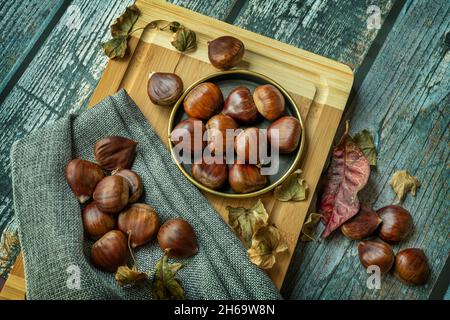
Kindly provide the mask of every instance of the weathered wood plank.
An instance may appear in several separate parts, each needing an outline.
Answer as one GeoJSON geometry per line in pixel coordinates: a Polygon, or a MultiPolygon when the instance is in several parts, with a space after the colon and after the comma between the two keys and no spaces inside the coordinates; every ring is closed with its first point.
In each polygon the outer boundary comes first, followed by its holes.
{"type": "Polygon", "coordinates": [[[450,3],[446,1],[409,1],[403,9],[376,60],[352,103],[354,111],[351,124],[352,132],[367,128],[375,132],[379,140],[378,169],[372,173],[368,186],[361,194],[361,200],[377,208],[392,203],[394,195],[388,184],[390,178],[396,170],[406,169],[423,181],[416,198],[408,196],[404,204],[414,217],[415,231],[408,240],[394,247],[394,252],[407,247],[418,247],[424,249],[431,265],[432,273],[428,283],[422,287],[408,287],[400,283],[391,274],[382,279],[382,290],[369,290],[366,286],[367,275],[361,266],[357,254],[357,243],[337,234],[326,240],[299,246],[296,259],[291,266],[291,272],[285,283],[284,293],[292,298],[313,299],[427,299],[448,256],[450,245],[448,230],[450,223],[449,211],[448,165],[450,156],[448,146],[450,139],[449,125],[450,113],[450,99],[448,83],[450,83],[450,51],[444,46],[443,39],[450,26],[450,3]]]}
{"type": "MultiPolygon", "coordinates": [[[[0,209],[0,235],[8,225],[8,230],[14,231],[16,227],[15,223],[11,220],[13,216],[13,207],[10,177],[9,154],[13,142],[35,129],[52,122],[68,112],[77,112],[87,103],[103,71],[107,61],[99,45],[103,41],[109,38],[108,25],[133,1],[101,1],[75,0],[63,16],[16,85],[2,104],[0,110],[0,142],[0,209]]],[[[202,6],[199,1],[177,1],[185,6],[205,10],[210,10],[215,17],[223,19],[235,1],[219,1],[202,6]]],[[[11,264],[6,266],[0,265],[0,276],[6,276],[11,264]]],[[[33,17],[30,10],[30,21],[33,17]]]]}
{"type": "Polygon", "coordinates": [[[175,4],[206,15],[220,20],[224,20],[228,16],[236,2],[239,0],[213,0],[209,1],[199,0],[170,0],[166,2],[170,2],[175,4]]]}
{"type": "Polygon", "coordinates": [[[23,55],[27,48],[31,45],[42,28],[47,22],[49,17],[52,13],[52,9],[62,1],[59,0],[33,0],[29,1],[0,1],[0,17],[3,17],[0,21],[0,92],[4,80],[9,72],[14,69],[15,65],[20,62],[23,55]]]}
{"type": "Polygon", "coordinates": [[[379,7],[381,16],[380,26],[396,0],[383,0],[374,2],[369,0],[361,1],[346,0],[342,1],[312,0],[301,1],[295,0],[284,1],[270,0],[250,0],[243,8],[234,23],[244,28],[251,30],[304,49],[339,61],[350,66],[352,69],[356,69],[362,62],[377,34],[378,29],[367,29],[367,20],[373,12],[366,13],[369,6],[375,4],[379,7]]]}

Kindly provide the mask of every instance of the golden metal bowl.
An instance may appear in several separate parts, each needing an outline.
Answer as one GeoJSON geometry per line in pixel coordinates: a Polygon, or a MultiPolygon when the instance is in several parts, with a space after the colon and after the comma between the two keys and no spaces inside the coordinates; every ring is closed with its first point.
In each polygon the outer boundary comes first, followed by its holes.
{"type": "MultiPolygon", "coordinates": [[[[296,169],[305,148],[305,132],[304,123],[301,117],[299,108],[287,91],[280,85],[266,76],[252,71],[244,70],[232,70],[228,71],[223,71],[214,73],[200,79],[187,88],[175,104],[170,116],[168,130],[168,140],[170,151],[175,162],[181,171],[189,181],[202,190],[206,191],[213,194],[225,197],[234,198],[244,198],[258,196],[263,194],[271,190],[281,183],[296,169]],[[178,160],[173,150],[174,146],[170,138],[172,130],[180,120],[180,115],[185,117],[183,106],[183,101],[186,95],[196,86],[201,83],[206,81],[216,83],[224,91],[224,86],[230,89],[242,85],[252,86],[263,84],[271,84],[279,89],[285,98],[287,109],[291,115],[299,119],[302,131],[300,144],[296,152],[291,153],[287,158],[289,163],[284,166],[285,170],[275,181],[270,181],[269,185],[259,190],[249,193],[239,194],[229,190],[231,192],[224,192],[224,190],[214,190],[207,187],[195,180],[178,160]]],[[[225,99],[226,94],[223,91],[225,99]]]]}

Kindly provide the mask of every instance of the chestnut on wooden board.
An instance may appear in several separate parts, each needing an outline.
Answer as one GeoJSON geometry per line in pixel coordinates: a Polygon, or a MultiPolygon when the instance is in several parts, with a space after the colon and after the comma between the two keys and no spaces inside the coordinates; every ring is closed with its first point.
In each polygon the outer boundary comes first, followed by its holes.
{"type": "Polygon", "coordinates": [[[423,250],[415,248],[408,248],[402,250],[397,253],[395,260],[394,274],[403,282],[409,285],[420,285],[425,284],[430,274],[430,270],[426,256],[423,250]]]}
{"type": "Polygon", "coordinates": [[[254,123],[259,117],[259,113],[254,102],[250,91],[247,87],[239,86],[231,91],[225,101],[224,107],[222,113],[226,115],[230,116],[239,123],[248,125],[254,123]]]}
{"type": "Polygon", "coordinates": [[[244,45],[242,41],[234,37],[230,36],[224,36],[217,38],[212,41],[208,42],[208,57],[212,65],[217,68],[225,70],[233,67],[239,64],[243,57],[245,50],[244,45]]]}
{"type": "Polygon", "coordinates": [[[209,82],[205,82],[198,85],[189,92],[184,99],[183,105],[186,113],[189,117],[198,119],[206,121],[211,117],[216,114],[220,111],[223,105],[223,96],[221,91],[219,87],[213,83],[209,82]]]}
{"type": "Polygon", "coordinates": [[[148,94],[150,99],[154,104],[162,106],[168,106],[176,102],[181,95],[183,91],[183,83],[180,77],[173,73],[155,72],[150,75],[148,82],[148,94]]]}
{"type": "Polygon", "coordinates": [[[390,205],[376,210],[382,221],[381,225],[378,231],[379,237],[385,241],[394,243],[399,242],[407,238],[412,231],[413,227],[413,222],[412,217],[409,212],[405,209],[397,205],[390,205]]]}
{"type": "Polygon", "coordinates": [[[362,242],[358,245],[359,257],[362,264],[366,269],[372,265],[376,265],[379,267],[382,274],[386,274],[391,268],[394,262],[394,254],[392,249],[390,245],[380,240],[378,241],[366,241],[362,242]]]}

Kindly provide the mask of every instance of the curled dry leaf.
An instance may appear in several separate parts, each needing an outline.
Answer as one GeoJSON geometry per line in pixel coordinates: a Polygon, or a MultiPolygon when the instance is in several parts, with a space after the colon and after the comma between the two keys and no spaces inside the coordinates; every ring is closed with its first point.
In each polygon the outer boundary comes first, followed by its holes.
{"type": "Polygon", "coordinates": [[[194,31],[188,29],[183,26],[179,26],[177,30],[173,35],[171,39],[171,44],[178,50],[182,52],[196,49],[197,45],[196,40],[196,35],[194,31]]]}
{"type": "Polygon", "coordinates": [[[360,205],[357,194],[366,184],[368,180],[370,172],[370,166],[366,157],[359,147],[354,142],[348,133],[350,123],[346,122],[346,130],[338,145],[333,149],[331,162],[325,180],[323,193],[319,205],[319,211],[322,215],[322,220],[326,227],[321,236],[325,238],[349,219],[358,213],[360,205]]]}
{"type": "Polygon", "coordinates": [[[252,237],[256,231],[262,227],[267,225],[269,216],[261,200],[257,200],[259,201],[252,207],[248,209],[241,207],[236,207],[236,208],[228,206],[226,208],[228,211],[228,220],[230,225],[243,242],[246,248],[250,247],[252,243],[252,237]]]}
{"type": "Polygon", "coordinates": [[[139,272],[134,265],[131,269],[127,266],[120,266],[117,270],[115,274],[115,280],[122,286],[127,285],[131,285],[140,280],[146,279],[148,275],[144,272],[139,272]]]}
{"type": "Polygon", "coordinates": [[[122,15],[117,18],[110,28],[112,37],[115,38],[121,36],[128,36],[133,26],[137,20],[140,14],[140,12],[136,5],[131,5],[125,9],[125,11],[122,15]]]}
{"type": "Polygon", "coordinates": [[[301,232],[301,235],[300,240],[304,242],[313,241],[315,240],[314,236],[314,232],[315,228],[320,220],[321,216],[321,214],[315,213],[310,213],[307,219],[303,225],[301,232]]]}
{"type": "Polygon", "coordinates": [[[305,180],[301,178],[302,170],[299,169],[294,172],[279,186],[275,188],[274,193],[275,198],[281,201],[287,201],[291,200],[296,201],[301,201],[306,199],[306,191],[308,187],[305,180]]]}
{"type": "Polygon", "coordinates": [[[402,170],[394,173],[394,174],[390,181],[390,185],[396,194],[396,199],[394,200],[394,204],[398,204],[402,202],[409,191],[414,197],[416,194],[417,188],[419,188],[421,184],[417,177],[413,176],[406,170],[402,170]]]}
{"type": "Polygon", "coordinates": [[[102,43],[102,47],[104,51],[104,52],[109,58],[113,59],[118,58],[122,58],[125,56],[127,48],[127,36],[121,36],[111,39],[106,42],[102,43]]]}
{"type": "Polygon", "coordinates": [[[254,264],[263,269],[271,269],[276,262],[276,258],[277,254],[281,253],[289,249],[288,248],[287,245],[282,241],[280,231],[274,226],[269,225],[259,229],[254,235],[252,239],[252,243],[250,249],[247,251],[250,259],[254,264]]]}
{"type": "Polygon", "coordinates": [[[168,264],[168,250],[166,250],[162,258],[156,264],[155,268],[155,272],[152,284],[152,294],[154,299],[161,300],[181,300],[185,299],[185,293],[180,281],[174,277],[178,270],[182,268],[182,266],[180,263],[168,264]]]}
{"type": "Polygon", "coordinates": [[[376,166],[377,164],[377,158],[376,149],[374,143],[373,137],[369,131],[364,129],[360,132],[354,135],[353,138],[354,141],[363,152],[367,158],[371,166],[376,166]]]}

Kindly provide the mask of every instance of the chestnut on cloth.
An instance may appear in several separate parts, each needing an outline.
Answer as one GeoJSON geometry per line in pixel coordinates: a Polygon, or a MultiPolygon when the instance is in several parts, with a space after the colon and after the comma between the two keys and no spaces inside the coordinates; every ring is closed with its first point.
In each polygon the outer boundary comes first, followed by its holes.
{"type": "MultiPolygon", "coordinates": [[[[142,201],[155,208],[163,222],[169,219],[179,217],[186,219],[194,228],[199,244],[199,253],[188,259],[178,261],[186,265],[177,274],[185,289],[187,299],[280,299],[278,291],[266,274],[251,263],[244,248],[238,239],[196,187],[186,180],[173,162],[167,149],[125,90],[121,90],[116,94],[105,99],[95,107],[85,111],[80,115],[69,115],[44,128],[37,130],[13,145],[11,158],[15,213],[19,226],[20,241],[24,259],[28,299],[151,299],[151,282],[145,281],[130,288],[121,288],[114,279],[114,274],[101,271],[92,266],[89,260],[89,249],[92,243],[83,233],[81,207],[66,181],[64,171],[69,160],[78,157],[93,161],[93,146],[97,140],[109,135],[119,135],[138,141],[136,157],[132,168],[142,177],[145,192],[142,201]]],[[[138,270],[152,271],[157,260],[161,258],[162,252],[157,243],[153,242],[135,250],[138,270]]]]}

